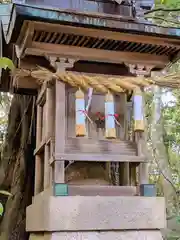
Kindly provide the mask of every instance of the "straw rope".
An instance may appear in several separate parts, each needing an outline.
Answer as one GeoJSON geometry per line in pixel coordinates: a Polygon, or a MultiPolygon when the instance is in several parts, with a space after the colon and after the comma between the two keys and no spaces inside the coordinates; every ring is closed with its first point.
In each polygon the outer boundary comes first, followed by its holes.
{"type": "Polygon", "coordinates": [[[82,73],[83,78],[88,82],[93,89],[98,89],[96,90],[104,93],[108,92],[107,91],[107,88],[99,83],[98,79],[96,78],[92,78],[94,79],[90,78],[92,77],[86,76],[83,74],[82,73]]]}
{"type": "Polygon", "coordinates": [[[77,88],[81,88],[86,91],[88,88],[92,87],[95,92],[99,92],[106,93],[110,91],[117,93],[123,92],[129,90],[127,91],[132,91],[138,87],[147,87],[151,85],[157,85],[161,87],[180,88],[180,74],[171,74],[164,76],[154,78],[156,79],[138,77],[124,76],[126,77],[120,76],[110,76],[97,74],[97,75],[75,72],[69,72],[71,71],[63,72],[58,72],[54,73],[47,69],[40,67],[36,69],[31,71],[23,69],[18,69],[14,72],[16,77],[26,77],[30,76],[35,79],[40,86],[44,81],[53,81],[53,79],[57,79],[77,88]]]}
{"type": "Polygon", "coordinates": [[[133,90],[138,86],[136,85],[135,85],[130,82],[126,80],[126,81],[116,78],[110,78],[109,80],[112,82],[114,82],[118,85],[125,89],[132,90],[133,90]]]}
{"type": "Polygon", "coordinates": [[[55,75],[58,77],[56,78],[59,78],[63,80],[65,82],[69,84],[74,87],[78,87],[79,86],[77,82],[74,80],[73,82],[73,78],[72,80],[68,75],[67,76],[65,72],[64,75],[62,72],[61,74],[59,73],[55,75]]]}

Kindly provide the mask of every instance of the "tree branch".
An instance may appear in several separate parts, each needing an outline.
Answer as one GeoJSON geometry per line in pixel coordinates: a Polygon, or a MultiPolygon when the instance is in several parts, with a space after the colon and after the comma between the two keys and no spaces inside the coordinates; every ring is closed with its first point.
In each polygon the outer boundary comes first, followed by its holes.
{"type": "Polygon", "coordinates": [[[179,24],[180,26],[180,22],[178,20],[177,22],[172,20],[170,20],[166,18],[166,19],[156,16],[153,16],[149,17],[145,17],[145,19],[149,19],[152,18],[150,19],[162,20],[162,21],[174,24],[178,25],[179,24]]]}
{"type": "Polygon", "coordinates": [[[180,10],[180,8],[159,8],[155,9],[149,10],[145,12],[144,11],[144,15],[148,15],[147,14],[161,11],[166,12],[179,12],[180,10]]]}

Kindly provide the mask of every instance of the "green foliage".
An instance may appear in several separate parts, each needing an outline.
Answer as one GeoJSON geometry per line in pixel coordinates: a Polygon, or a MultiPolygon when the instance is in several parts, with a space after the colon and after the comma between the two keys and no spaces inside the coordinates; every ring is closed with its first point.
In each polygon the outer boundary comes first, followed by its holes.
{"type": "Polygon", "coordinates": [[[0,205],[0,216],[2,216],[4,211],[4,208],[1,202],[0,205]]]}
{"type": "MultiPolygon", "coordinates": [[[[164,168],[160,169],[159,164],[162,160],[160,160],[164,158],[168,159],[166,167],[170,170],[170,180],[173,186],[173,192],[175,196],[168,201],[171,201],[170,207],[170,211],[167,211],[168,215],[168,229],[164,236],[164,240],[180,240],[180,197],[174,192],[180,192],[180,89],[173,90],[166,89],[162,90],[164,95],[171,93],[172,99],[169,99],[168,103],[164,103],[161,107],[162,113],[163,139],[164,145],[167,151],[164,155],[154,160],[153,155],[150,155],[150,162],[151,160],[150,169],[150,183],[156,184],[158,196],[166,196],[166,190],[163,185],[166,174],[164,178],[163,172],[167,172],[164,168]]],[[[153,97],[153,90],[149,89],[146,93],[146,114],[148,130],[148,145],[151,150],[152,140],[151,131],[152,125],[151,125],[153,118],[152,114],[153,104],[154,106],[153,97]]],[[[173,66],[172,71],[176,71],[179,70],[177,66],[173,66]]],[[[159,152],[163,149],[158,149],[159,152]]]]}
{"type": "MultiPolygon", "coordinates": [[[[0,194],[2,194],[8,196],[12,196],[12,194],[6,191],[2,190],[0,190],[0,194]]],[[[4,208],[1,202],[0,203],[0,216],[2,216],[4,212],[4,208]]]]}
{"type": "Polygon", "coordinates": [[[147,14],[146,17],[147,19],[151,19],[154,23],[161,26],[170,27],[174,27],[179,28],[180,24],[180,18],[179,20],[180,11],[180,0],[155,0],[155,7],[152,11],[148,12],[148,16],[147,14]],[[164,11],[161,10],[164,9],[164,11]]]}
{"type": "Polygon", "coordinates": [[[157,7],[168,8],[172,9],[180,6],[180,0],[155,0],[155,6],[157,7]]]}
{"type": "MultiPolygon", "coordinates": [[[[0,96],[1,111],[0,122],[0,134],[4,133],[5,129],[2,128],[4,127],[7,122],[7,114],[8,114],[6,110],[5,109],[7,110],[7,104],[11,102],[6,100],[8,99],[9,101],[8,95],[4,94],[1,93],[0,96]],[[4,110],[5,111],[5,117],[3,114],[4,110]]],[[[0,58],[0,68],[5,69],[10,69],[12,72],[14,69],[14,65],[12,61],[10,59],[3,57],[4,58],[0,58]]],[[[0,194],[6,195],[7,196],[11,196],[11,193],[8,192],[3,190],[0,190],[0,194]]],[[[2,216],[4,211],[4,208],[1,202],[0,205],[0,216],[2,216]]],[[[1,144],[1,140],[0,142],[1,144]]]]}
{"type": "Polygon", "coordinates": [[[4,57],[3,57],[1,58],[0,59],[0,68],[2,68],[6,70],[7,69],[14,70],[14,65],[12,61],[8,58],[4,57]]]}

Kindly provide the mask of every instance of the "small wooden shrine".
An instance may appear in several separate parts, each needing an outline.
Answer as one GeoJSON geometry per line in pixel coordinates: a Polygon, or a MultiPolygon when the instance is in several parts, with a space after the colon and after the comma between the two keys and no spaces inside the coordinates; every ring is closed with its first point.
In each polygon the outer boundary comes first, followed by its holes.
{"type": "MultiPolygon", "coordinates": [[[[31,232],[31,239],[86,239],[125,239],[132,233],[132,239],[143,239],[149,235],[153,239],[162,239],[159,229],[165,228],[164,199],[155,197],[154,186],[148,184],[148,161],[146,154],[144,103],[143,90],[155,82],[151,78],[151,72],[162,70],[168,63],[177,59],[179,55],[179,38],[174,29],[161,28],[147,23],[140,23],[133,14],[120,16],[103,12],[93,13],[89,8],[87,12],[75,11],[78,7],[68,10],[26,5],[14,4],[12,8],[12,17],[5,40],[13,45],[13,59],[18,68],[10,82],[11,90],[19,94],[32,94],[37,96],[36,104],[37,108],[36,125],[35,174],[35,185],[33,203],[27,209],[27,231],[31,232]],[[136,238],[136,229],[140,230],[140,236],[136,238]]],[[[115,1],[112,6],[123,7],[115,1]]]]}
{"type": "MultiPolygon", "coordinates": [[[[35,79],[41,85],[37,99],[37,135],[35,155],[37,159],[35,193],[37,194],[53,184],[60,184],[65,183],[76,184],[76,181],[83,180],[80,175],[78,178],[79,172],[75,173],[76,165],[78,161],[87,162],[87,167],[93,165],[104,169],[101,175],[98,170],[96,175],[94,172],[95,180],[99,180],[106,181],[106,185],[136,186],[137,183],[147,183],[147,176],[143,169],[138,178],[138,167],[140,163],[146,163],[145,153],[141,150],[142,146],[144,127],[143,98],[143,87],[148,86],[152,83],[150,80],[143,80],[142,78],[124,77],[113,75],[94,74],[71,71],[66,71],[66,68],[72,68],[75,61],[67,58],[50,58],[51,65],[56,69],[55,73],[43,68],[31,71],[18,70],[18,76],[14,83],[18,86],[21,84],[21,75],[35,79]],[[112,180],[112,168],[113,163],[120,163],[117,169],[116,174],[120,175],[120,179],[112,180]],[[65,172],[70,172],[70,168],[72,172],[66,175],[65,172]],[[127,100],[133,98],[133,102],[127,100]]],[[[85,180],[91,176],[84,176],[85,180]]],[[[110,188],[106,189],[109,193],[110,188]]],[[[134,194],[136,194],[134,187],[134,194]]]]}

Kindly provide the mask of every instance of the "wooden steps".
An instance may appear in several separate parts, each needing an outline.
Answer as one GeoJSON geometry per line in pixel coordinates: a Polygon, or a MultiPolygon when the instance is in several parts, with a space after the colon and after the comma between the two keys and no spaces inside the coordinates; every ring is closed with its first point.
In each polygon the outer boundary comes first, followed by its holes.
{"type": "Polygon", "coordinates": [[[146,161],[145,156],[137,156],[137,151],[136,144],[132,142],[128,141],[112,140],[97,140],[85,138],[68,138],[67,140],[66,138],[65,148],[65,152],[63,153],[55,153],[54,159],[58,161],[64,160],[71,161],[92,161],[97,162],[95,161],[106,162],[133,162],[137,163],[144,162],[146,161]]]}
{"type": "Polygon", "coordinates": [[[75,154],[79,153],[84,154],[92,153],[95,154],[108,154],[121,155],[136,156],[137,151],[135,143],[129,141],[111,140],[98,140],[83,138],[70,138],[66,140],[65,151],[65,153],[75,154]]]}

